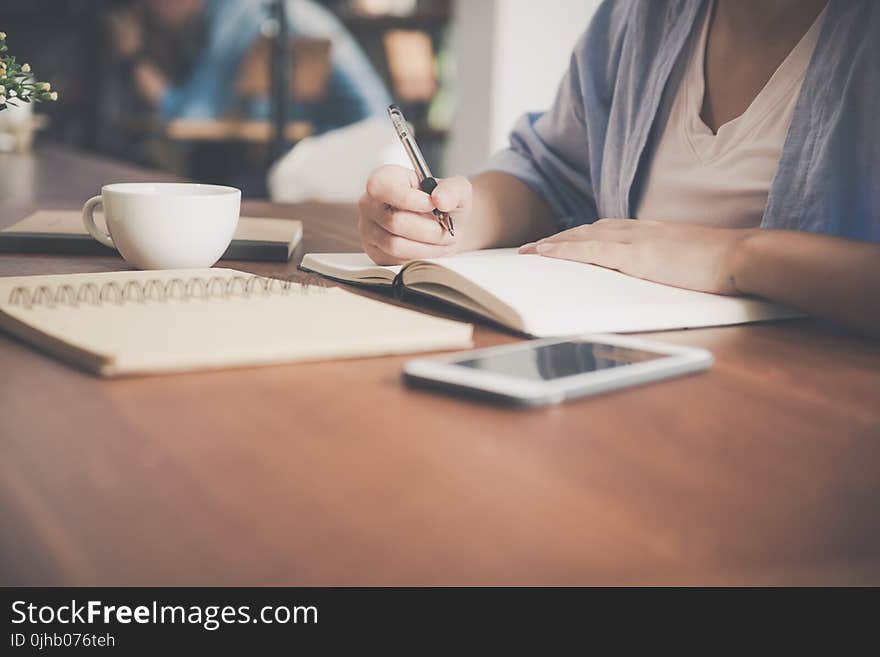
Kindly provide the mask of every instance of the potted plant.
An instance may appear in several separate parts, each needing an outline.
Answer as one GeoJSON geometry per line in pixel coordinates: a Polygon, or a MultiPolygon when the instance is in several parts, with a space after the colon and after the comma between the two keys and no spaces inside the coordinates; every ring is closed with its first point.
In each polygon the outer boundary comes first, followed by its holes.
{"type": "Polygon", "coordinates": [[[29,63],[18,64],[14,56],[7,55],[6,34],[0,31],[0,150],[27,150],[32,138],[33,132],[37,126],[32,113],[33,102],[58,100],[58,93],[52,90],[49,83],[35,80],[29,63]]]}

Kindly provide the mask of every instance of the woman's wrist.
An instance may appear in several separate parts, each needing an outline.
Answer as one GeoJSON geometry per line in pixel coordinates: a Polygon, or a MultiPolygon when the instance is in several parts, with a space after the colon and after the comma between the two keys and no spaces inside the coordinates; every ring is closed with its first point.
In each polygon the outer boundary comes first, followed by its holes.
{"type": "Polygon", "coordinates": [[[466,246],[468,250],[495,247],[514,247],[554,233],[556,229],[550,208],[530,187],[512,175],[505,172],[488,170],[472,178],[473,189],[469,220],[471,226],[466,246]]]}
{"type": "Polygon", "coordinates": [[[758,228],[756,229],[746,229],[741,237],[735,243],[729,261],[727,276],[730,285],[737,294],[747,295],[760,293],[754,288],[753,276],[756,266],[756,261],[762,240],[766,236],[767,230],[758,228]]]}

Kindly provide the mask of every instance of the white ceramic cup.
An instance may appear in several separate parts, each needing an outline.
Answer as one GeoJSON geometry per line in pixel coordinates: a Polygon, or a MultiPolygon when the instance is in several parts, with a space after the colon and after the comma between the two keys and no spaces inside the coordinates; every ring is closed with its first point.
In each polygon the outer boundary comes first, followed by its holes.
{"type": "Polygon", "coordinates": [[[174,269],[210,267],[218,261],[231,242],[238,223],[241,192],[236,188],[224,186],[180,183],[120,183],[103,186],[101,194],[86,201],[82,212],[83,222],[90,235],[103,244],[117,249],[124,259],[140,269],[174,269]],[[103,205],[109,235],[95,224],[93,213],[97,205],[103,205]]]}

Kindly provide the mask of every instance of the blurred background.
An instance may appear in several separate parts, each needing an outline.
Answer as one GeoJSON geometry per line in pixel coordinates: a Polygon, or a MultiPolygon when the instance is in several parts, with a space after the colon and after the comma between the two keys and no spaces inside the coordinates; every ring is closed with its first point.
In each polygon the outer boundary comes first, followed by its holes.
{"type": "Polygon", "coordinates": [[[6,32],[9,52],[58,90],[59,101],[0,113],[0,150],[26,150],[46,141],[207,182],[239,186],[246,197],[285,201],[316,200],[347,201],[357,197],[370,170],[385,162],[407,163],[384,111],[389,102],[400,104],[435,175],[473,172],[507,141],[507,134],[520,113],[545,109],[552,100],[574,44],[600,0],[221,0],[0,0],[0,31],[6,32]]]}

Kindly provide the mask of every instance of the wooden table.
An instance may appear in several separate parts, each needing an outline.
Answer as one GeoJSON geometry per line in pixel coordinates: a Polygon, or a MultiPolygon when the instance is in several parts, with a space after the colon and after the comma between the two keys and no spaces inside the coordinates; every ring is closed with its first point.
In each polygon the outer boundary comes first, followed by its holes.
{"type": "MultiPolygon", "coordinates": [[[[2,335],[0,345],[0,584],[152,585],[751,584],[880,584],[880,345],[807,320],[755,326],[658,333],[656,339],[711,348],[718,361],[708,373],[543,409],[515,411],[407,389],[398,378],[404,358],[381,358],[106,381],[84,374],[2,335]]],[[[10,224],[37,206],[76,208],[105,181],[154,179],[157,175],[50,148],[35,156],[0,156],[4,196],[0,224],[10,224]]],[[[301,218],[306,224],[304,251],[357,249],[352,208],[247,203],[244,212],[301,218]]],[[[0,276],[124,269],[117,258],[0,255],[0,276]]],[[[235,263],[240,268],[262,273],[293,273],[294,265],[235,263]]],[[[480,325],[475,340],[481,346],[515,339],[480,325]]]]}

